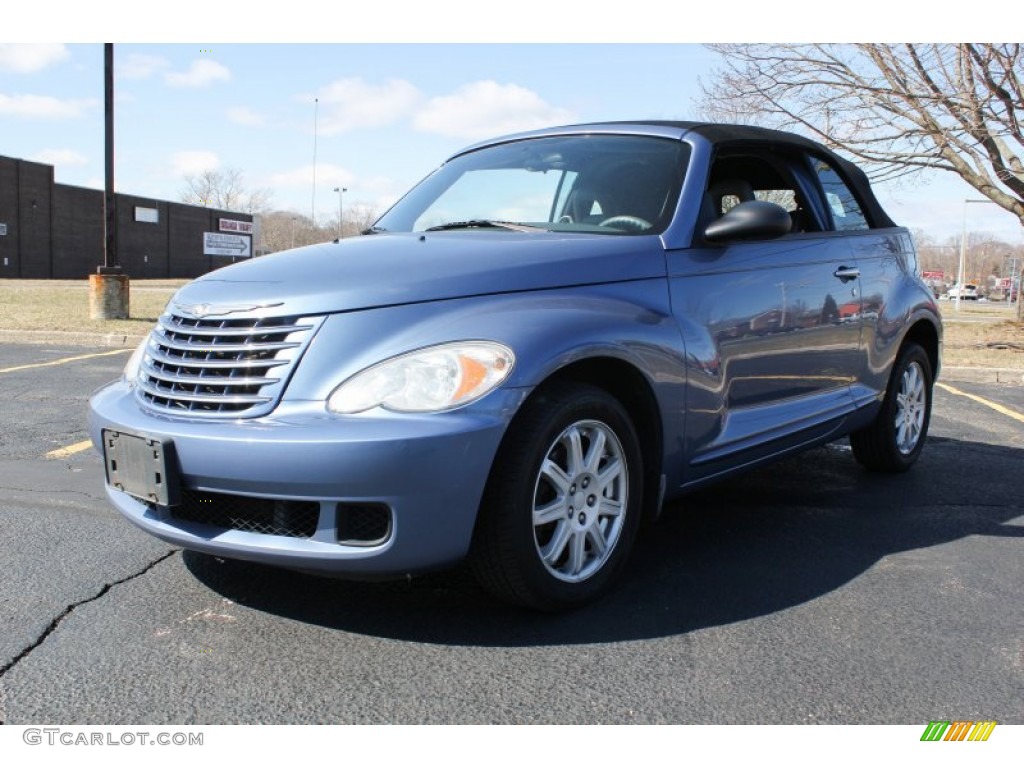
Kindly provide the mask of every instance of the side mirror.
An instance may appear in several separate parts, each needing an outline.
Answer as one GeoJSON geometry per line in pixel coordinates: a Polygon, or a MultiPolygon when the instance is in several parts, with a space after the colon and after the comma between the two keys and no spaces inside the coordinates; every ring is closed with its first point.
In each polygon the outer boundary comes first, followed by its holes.
{"type": "Polygon", "coordinates": [[[735,206],[722,216],[707,226],[704,233],[705,239],[711,242],[720,242],[736,240],[772,239],[789,233],[792,223],[789,213],[779,205],[765,201],[748,201],[735,206]]]}

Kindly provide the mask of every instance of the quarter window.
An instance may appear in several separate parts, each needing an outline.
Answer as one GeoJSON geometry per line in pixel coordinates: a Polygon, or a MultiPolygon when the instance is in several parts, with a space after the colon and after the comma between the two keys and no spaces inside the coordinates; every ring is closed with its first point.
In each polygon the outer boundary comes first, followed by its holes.
{"type": "Polygon", "coordinates": [[[835,229],[839,231],[862,230],[870,228],[860,206],[848,186],[829,164],[822,160],[815,158],[814,162],[816,171],[833,218],[835,229]]]}

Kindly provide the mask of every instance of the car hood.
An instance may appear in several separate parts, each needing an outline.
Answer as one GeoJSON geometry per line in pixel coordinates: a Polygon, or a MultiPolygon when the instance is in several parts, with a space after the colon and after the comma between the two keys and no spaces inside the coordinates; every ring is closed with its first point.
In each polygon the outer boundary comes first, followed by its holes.
{"type": "Polygon", "coordinates": [[[666,275],[664,253],[659,237],[541,233],[459,231],[455,232],[379,234],[281,252],[219,269],[183,287],[172,301],[186,312],[199,307],[199,313],[213,316],[234,312],[280,314],[322,314],[455,298],[651,278],[666,275]]]}

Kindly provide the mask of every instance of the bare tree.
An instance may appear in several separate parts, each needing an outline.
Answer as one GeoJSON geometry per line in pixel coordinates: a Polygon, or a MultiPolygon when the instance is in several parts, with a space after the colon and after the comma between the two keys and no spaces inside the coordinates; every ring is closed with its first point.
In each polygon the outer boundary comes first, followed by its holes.
{"type": "MultiPolygon", "coordinates": [[[[309,216],[286,210],[270,210],[258,215],[261,244],[260,255],[302,246],[330,241],[336,239],[338,234],[338,223],[336,215],[333,219],[327,219],[314,224],[309,216]]],[[[370,205],[358,203],[344,209],[344,238],[356,236],[371,225],[379,216],[377,209],[370,205]]]]}
{"type": "Polygon", "coordinates": [[[185,185],[180,194],[181,202],[230,211],[235,211],[253,214],[266,210],[269,206],[271,197],[270,191],[263,189],[250,190],[245,187],[243,174],[239,169],[230,168],[222,170],[208,170],[198,174],[184,176],[185,185]]]}
{"type": "Polygon", "coordinates": [[[336,223],[323,226],[315,225],[309,216],[286,210],[272,210],[258,215],[261,245],[259,253],[261,255],[331,240],[337,235],[336,223]]]}
{"type": "MultiPolygon", "coordinates": [[[[1002,299],[1010,292],[1002,286],[1002,279],[1015,277],[1024,257],[1024,246],[1012,244],[999,239],[990,232],[968,232],[966,237],[965,262],[965,283],[978,285],[984,294],[1002,299]]],[[[944,272],[944,279],[929,279],[929,283],[941,293],[948,289],[957,279],[961,244],[961,235],[951,236],[940,242],[926,232],[914,229],[913,233],[922,272],[944,272]]]]}
{"type": "MultiPolygon", "coordinates": [[[[379,209],[369,204],[363,203],[355,203],[344,208],[344,218],[342,235],[346,238],[358,235],[373,224],[381,215],[379,209]]],[[[334,237],[337,237],[338,227],[338,219],[336,215],[330,220],[323,227],[334,232],[334,237]]]]}
{"type": "Polygon", "coordinates": [[[736,122],[755,122],[798,130],[866,163],[876,179],[893,178],[911,170],[930,168],[956,173],[977,191],[1024,222],[1024,140],[1024,46],[1017,44],[863,44],[853,45],[722,44],[709,46],[723,56],[724,64],[703,87],[702,110],[710,118],[736,122]]]}

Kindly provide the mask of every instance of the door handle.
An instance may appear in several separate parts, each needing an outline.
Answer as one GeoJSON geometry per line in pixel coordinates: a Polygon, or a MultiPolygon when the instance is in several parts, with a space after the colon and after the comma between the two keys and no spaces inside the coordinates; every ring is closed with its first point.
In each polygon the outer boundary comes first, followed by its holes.
{"type": "Polygon", "coordinates": [[[850,268],[843,266],[841,266],[833,273],[835,277],[839,279],[845,283],[851,280],[858,279],[860,276],[860,270],[856,268],[850,268]]]}

